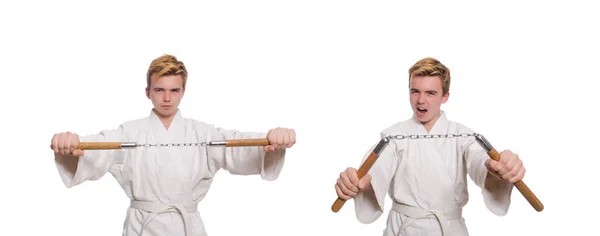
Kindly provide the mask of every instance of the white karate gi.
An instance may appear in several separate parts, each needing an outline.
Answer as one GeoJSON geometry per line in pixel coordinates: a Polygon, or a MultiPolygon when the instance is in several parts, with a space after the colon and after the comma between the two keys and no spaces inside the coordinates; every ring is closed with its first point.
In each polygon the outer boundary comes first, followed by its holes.
{"type": "MultiPolygon", "coordinates": [[[[512,184],[498,179],[485,186],[487,171],[484,162],[490,158],[473,136],[466,138],[462,137],[430,139],[392,139],[388,144],[368,173],[372,176],[372,189],[360,192],[354,199],[357,218],[362,223],[372,223],[382,215],[386,193],[388,193],[393,202],[392,210],[390,210],[383,235],[388,236],[438,235],[451,236],[467,236],[468,232],[461,212],[468,200],[467,183],[467,174],[482,190],[485,204],[492,213],[501,216],[507,213],[510,203],[510,196],[513,188],[512,184]]],[[[428,134],[423,125],[413,117],[408,120],[394,124],[381,132],[381,137],[392,135],[431,134],[458,134],[474,132],[464,125],[447,120],[445,112],[441,110],[441,115],[428,134]]],[[[368,153],[374,149],[374,145],[368,153]]]]}
{"type": "MultiPolygon", "coordinates": [[[[96,180],[110,172],[131,200],[131,205],[128,209],[122,235],[152,235],[171,236],[184,235],[205,236],[206,232],[197,205],[205,196],[217,171],[222,168],[235,175],[249,175],[260,174],[264,180],[275,180],[281,171],[284,163],[285,149],[264,154],[263,147],[227,147],[221,146],[205,147],[198,146],[194,147],[140,147],[133,149],[105,150],[84,150],[84,156],[77,158],[55,155],[55,162],[63,182],[69,188],[82,183],[87,180],[96,180]]],[[[167,130],[153,111],[149,117],[125,122],[114,130],[105,130],[96,135],[80,136],[80,142],[135,142],[142,144],[192,143],[231,139],[265,138],[267,134],[261,133],[241,132],[223,129],[198,121],[182,117],[179,110],[167,130]]]]}

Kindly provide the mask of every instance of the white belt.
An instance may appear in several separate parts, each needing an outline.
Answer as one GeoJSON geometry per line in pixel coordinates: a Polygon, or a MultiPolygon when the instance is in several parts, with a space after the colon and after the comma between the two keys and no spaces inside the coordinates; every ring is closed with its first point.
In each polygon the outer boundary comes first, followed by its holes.
{"type": "Polygon", "coordinates": [[[192,232],[190,216],[191,217],[193,213],[197,212],[197,205],[189,206],[184,206],[180,204],[167,204],[152,202],[131,200],[130,207],[149,212],[151,213],[144,221],[139,235],[141,235],[144,229],[154,218],[160,214],[172,212],[178,213],[182,216],[183,222],[185,229],[185,234],[189,236],[192,232]]]}
{"type": "Polygon", "coordinates": [[[403,214],[409,217],[409,221],[408,219],[407,222],[403,223],[400,229],[400,232],[404,231],[408,226],[418,219],[431,218],[436,218],[440,224],[442,231],[443,236],[447,230],[446,227],[447,220],[454,220],[462,218],[462,209],[453,210],[445,212],[434,210],[427,210],[420,208],[394,202],[392,208],[396,212],[403,214]]]}

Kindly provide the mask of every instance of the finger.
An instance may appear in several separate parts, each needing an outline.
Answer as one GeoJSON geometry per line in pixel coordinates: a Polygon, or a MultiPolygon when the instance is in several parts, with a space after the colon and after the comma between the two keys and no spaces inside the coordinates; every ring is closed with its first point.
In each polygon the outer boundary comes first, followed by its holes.
{"type": "Polygon", "coordinates": [[[514,177],[514,174],[512,172],[508,172],[505,174],[501,175],[501,178],[508,181],[510,179],[514,177]]]}
{"type": "Polygon", "coordinates": [[[485,161],[485,165],[488,171],[491,175],[496,177],[500,179],[502,178],[498,173],[496,169],[495,170],[496,166],[497,168],[498,162],[491,159],[489,159],[485,161]]]}
{"type": "Polygon", "coordinates": [[[274,138],[274,132],[275,132],[273,129],[271,130],[267,133],[267,138],[269,142],[269,144],[273,145],[274,143],[275,145],[276,141],[274,138]]]}
{"type": "Polygon", "coordinates": [[[275,150],[275,147],[271,145],[266,145],[268,146],[264,146],[264,151],[267,152],[271,152],[275,150]]]}
{"type": "Polygon", "coordinates": [[[64,134],[61,134],[61,137],[59,145],[59,151],[61,155],[68,155],[68,151],[69,139],[68,135],[64,134]]]}
{"type": "Polygon", "coordinates": [[[514,177],[518,174],[519,170],[519,168],[515,168],[517,167],[510,169],[504,174],[502,176],[503,179],[508,180],[514,177]]]}
{"type": "Polygon", "coordinates": [[[501,164],[501,168],[497,170],[502,177],[504,175],[511,169],[506,166],[510,163],[512,156],[512,152],[508,151],[510,150],[505,150],[500,154],[500,158],[499,163],[501,164]]]}
{"type": "Polygon", "coordinates": [[[67,132],[65,135],[65,143],[64,151],[66,154],[64,155],[72,155],[72,151],[75,151],[73,150],[75,149],[71,150],[71,145],[74,140],[73,134],[71,132],[67,132]]]}
{"type": "Polygon", "coordinates": [[[492,164],[491,164],[493,160],[492,159],[488,159],[485,161],[485,165],[488,170],[493,170],[492,164]]]}
{"type": "Polygon", "coordinates": [[[505,150],[500,153],[500,157],[501,159],[505,159],[507,160],[513,155],[512,151],[508,150],[505,150]]]}
{"type": "Polygon", "coordinates": [[[505,173],[507,172],[505,170],[504,172],[505,166],[505,164],[501,161],[503,160],[497,161],[492,160],[490,164],[491,164],[493,170],[501,176],[502,175],[505,173]]]}
{"type": "Polygon", "coordinates": [[[508,180],[510,183],[514,183],[520,181],[524,178],[525,172],[525,168],[520,168],[517,174],[513,177],[508,180]]]}
{"type": "Polygon", "coordinates": [[[51,149],[56,153],[58,153],[58,134],[55,134],[52,139],[51,142],[51,149]]]}
{"type": "Polygon", "coordinates": [[[338,185],[343,193],[348,196],[354,196],[357,192],[355,191],[351,191],[350,188],[349,190],[345,184],[344,184],[342,179],[338,179],[338,185]]]}
{"type": "Polygon", "coordinates": [[[279,143],[278,139],[279,135],[279,131],[276,129],[272,129],[270,133],[269,141],[272,148],[271,152],[272,151],[274,151],[280,149],[279,146],[280,146],[279,143]]]}
{"type": "Polygon", "coordinates": [[[79,157],[84,155],[84,151],[80,149],[77,149],[73,151],[73,156],[75,156],[79,157]]]}
{"type": "Polygon", "coordinates": [[[360,179],[358,179],[358,174],[357,176],[356,171],[355,171],[350,170],[346,171],[348,178],[349,179],[351,184],[355,186],[358,186],[360,179]]]}
{"type": "Polygon", "coordinates": [[[509,156],[508,161],[506,165],[506,169],[508,170],[512,170],[515,166],[516,165],[518,160],[518,156],[515,155],[517,154],[512,154],[514,155],[509,156]]]}
{"type": "Polygon", "coordinates": [[[340,176],[340,178],[342,181],[342,182],[346,188],[354,192],[358,192],[359,190],[355,184],[353,184],[349,177],[347,171],[346,173],[342,173],[340,176]]]}
{"type": "Polygon", "coordinates": [[[349,200],[351,197],[344,194],[340,187],[339,188],[338,184],[335,184],[336,194],[337,192],[338,197],[345,200],[349,200]]]}
{"type": "Polygon", "coordinates": [[[500,171],[502,169],[502,165],[499,161],[491,160],[493,159],[489,159],[485,161],[488,163],[488,164],[490,168],[491,169],[496,172],[500,171]]]}
{"type": "Polygon", "coordinates": [[[285,135],[285,146],[286,148],[290,148],[292,145],[293,139],[292,134],[290,130],[291,129],[286,129],[284,133],[285,135]]]}
{"type": "Polygon", "coordinates": [[[499,179],[502,179],[502,175],[501,177],[496,171],[490,170],[489,169],[488,173],[495,177],[499,179]]]}
{"type": "Polygon", "coordinates": [[[521,160],[517,158],[516,159],[515,164],[512,169],[513,171],[514,169],[514,173],[513,174],[517,175],[519,170],[521,169],[523,165],[522,164],[522,160],[521,160]]]}
{"type": "Polygon", "coordinates": [[[354,192],[358,192],[359,191],[357,187],[351,182],[347,174],[348,173],[342,173],[340,176],[341,182],[344,186],[345,188],[350,190],[354,192]]]}
{"type": "Polygon", "coordinates": [[[517,176],[522,168],[522,165],[520,160],[517,160],[516,164],[511,168],[509,172],[507,172],[506,177],[507,180],[513,178],[517,176]]]}
{"type": "Polygon", "coordinates": [[[359,179],[357,173],[352,169],[348,169],[347,168],[346,173],[352,185],[358,186],[359,183],[359,179]]]}
{"type": "Polygon", "coordinates": [[[69,153],[73,153],[77,148],[78,144],[78,137],[74,134],[71,135],[69,150],[69,153]]]}
{"type": "Polygon", "coordinates": [[[507,177],[504,178],[507,179],[509,179],[516,176],[521,168],[521,161],[516,155],[512,155],[512,160],[507,164],[506,169],[506,174],[502,175],[507,177]]]}
{"type": "Polygon", "coordinates": [[[284,136],[283,132],[281,128],[277,128],[276,131],[277,141],[277,145],[279,146],[283,146],[285,143],[284,136]]]}
{"type": "Polygon", "coordinates": [[[72,144],[75,140],[73,133],[69,132],[66,132],[66,138],[65,145],[66,143],[65,149],[65,153],[66,151],[67,155],[72,155],[72,152],[75,150],[70,148],[72,144]]]}
{"type": "Polygon", "coordinates": [[[290,135],[288,131],[286,130],[282,130],[282,132],[283,144],[281,144],[285,147],[289,147],[290,141],[290,135]]]}
{"type": "Polygon", "coordinates": [[[359,189],[363,190],[364,189],[368,187],[369,185],[371,180],[371,176],[368,174],[366,175],[362,178],[360,179],[359,184],[359,189]]]}
{"type": "Polygon", "coordinates": [[[291,139],[290,146],[291,148],[294,144],[295,146],[296,140],[296,133],[294,129],[290,129],[290,133],[291,139]]]}

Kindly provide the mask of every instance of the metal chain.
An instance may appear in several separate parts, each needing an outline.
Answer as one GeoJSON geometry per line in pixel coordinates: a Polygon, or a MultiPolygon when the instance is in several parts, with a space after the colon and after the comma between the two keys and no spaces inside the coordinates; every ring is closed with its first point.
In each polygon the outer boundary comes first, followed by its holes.
{"type": "Polygon", "coordinates": [[[205,143],[203,142],[201,143],[179,143],[161,144],[139,144],[136,146],[141,147],[190,147],[205,146],[205,143]]]}
{"type": "Polygon", "coordinates": [[[409,135],[388,135],[387,138],[390,139],[427,139],[446,138],[454,138],[461,137],[465,138],[479,135],[476,133],[463,133],[461,134],[435,134],[409,135]]]}

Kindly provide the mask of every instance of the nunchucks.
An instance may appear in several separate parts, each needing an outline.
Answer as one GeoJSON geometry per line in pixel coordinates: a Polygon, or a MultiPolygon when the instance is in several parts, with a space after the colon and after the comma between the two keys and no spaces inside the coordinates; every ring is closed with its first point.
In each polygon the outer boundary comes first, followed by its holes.
{"type": "Polygon", "coordinates": [[[179,147],[202,146],[219,146],[232,147],[255,146],[265,146],[271,143],[265,138],[262,139],[235,139],[219,141],[215,141],[195,143],[185,143],[163,144],[139,144],[135,142],[80,142],[76,149],[85,150],[91,150],[114,149],[122,149],[154,147],[179,147]]]}
{"type": "MultiPolygon", "coordinates": [[[[378,158],[382,150],[386,147],[389,142],[390,138],[386,137],[382,139],[378,144],[363,163],[357,172],[358,178],[360,179],[366,175],[372,166],[378,158]]],[[[521,193],[532,206],[536,211],[541,212],[544,208],[542,203],[523,181],[519,181],[514,183],[514,185],[521,193]]],[[[480,145],[486,150],[489,157],[497,162],[500,158],[500,155],[487,140],[483,135],[478,134],[474,137],[480,145]]],[[[345,203],[347,201],[338,197],[333,204],[331,208],[333,212],[338,212],[342,207],[345,203]]]]}
{"type": "MultiPolygon", "coordinates": [[[[360,167],[357,172],[358,178],[359,180],[365,176],[378,158],[381,152],[386,147],[389,142],[390,139],[387,137],[383,138],[382,138],[360,167]]],[[[346,201],[346,200],[343,199],[338,197],[334,203],[333,204],[331,208],[333,212],[337,212],[342,208],[346,201]]]]}

